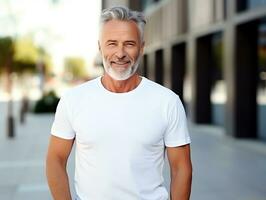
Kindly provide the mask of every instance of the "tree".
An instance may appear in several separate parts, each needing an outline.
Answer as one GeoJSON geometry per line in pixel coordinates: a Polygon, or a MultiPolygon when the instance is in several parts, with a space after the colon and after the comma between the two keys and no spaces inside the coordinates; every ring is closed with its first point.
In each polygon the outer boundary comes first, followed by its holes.
{"type": "Polygon", "coordinates": [[[7,70],[8,60],[12,58],[9,57],[12,56],[13,50],[13,40],[9,37],[3,37],[5,38],[0,38],[0,73],[2,73],[7,70]]]}
{"type": "Polygon", "coordinates": [[[3,37],[5,38],[0,38],[0,73],[2,73],[6,70],[6,66],[9,58],[8,56],[13,56],[12,59],[12,72],[14,72],[20,74],[27,72],[32,73],[37,73],[38,71],[36,65],[41,58],[45,67],[44,71],[46,76],[47,75],[51,74],[52,68],[51,69],[52,63],[51,58],[47,52],[42,48],[41,47],[37,47],[30,38],[23,37],[18,39],[14,42],[11,37],[3,37]]]}
{"type": "Polygon", "coordinates": [[[88,76],[87,72],[85,68],[85,62],[82,58],[78,57],[69,57],[65,59],[65,71],[66,73],[71,75],[74,79],[84,78],[88,76]]]}
{"type": "Polygon", "coordinates": [[[29,38],[21,38],[16,41],[15,45],[14,60],[13,65],[14,71],[18,73],[29,72],[33,73],[37,72],[36,64],[38,60],[39,55],[38,48],[34,45],[33,41],[29,38]]]}
{"type": "MultiPolygon", "coordinates": [[[[0,38],[0,69],[2,69],[1,71],[6,71],[7,81],[6,89],[9,94],[9,98],[10,96],[11,98],[12,90],[12,82],[10,76],[10,75],[12,71],[13,51],[14,53],[13,45],[13,41],[10,37],[6,37],[4,38],[0,38]]],[[[12,111],[13,109],[12,99],[10,98],[9,99],[7,105],[7,133],[8,137],[12,138],[15,134],[14,133],[14,119],[12,111]]]]}

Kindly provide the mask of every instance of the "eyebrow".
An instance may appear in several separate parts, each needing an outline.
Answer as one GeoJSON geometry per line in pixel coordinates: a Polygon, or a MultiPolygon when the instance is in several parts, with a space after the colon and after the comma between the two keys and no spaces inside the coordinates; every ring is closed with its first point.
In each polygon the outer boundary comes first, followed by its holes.
{"type": "MultiPolygon", "coordinates": [[[[131,43],[135,45],[136,44],[138,43],[134,40],[127,40],[123,42],[124,44],[127,43],[131,43]]],[[[116,40],[108,40],[104,43],[106,44],[113,43],[118,43],[118,41],[116,40]]]]}
{"type": "Polygon", "coordinates": [[[117,41],[117,40],[107,40],[106,43],[118,42],[117,41]]]}
{"type": "Polygon", "coordinates": [[[136,41],[132,40],[127,40],[123,43],[136,43],[136,41]]]}

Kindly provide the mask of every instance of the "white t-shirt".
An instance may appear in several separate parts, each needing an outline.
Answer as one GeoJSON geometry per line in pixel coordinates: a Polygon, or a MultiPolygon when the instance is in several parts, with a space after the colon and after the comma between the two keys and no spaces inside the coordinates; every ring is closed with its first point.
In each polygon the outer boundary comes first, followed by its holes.
{"type": "Polygon", "coordinates": [[[74,199],[87,200],[164,200],[168,199],[168,193],[163,184],[162,170],[163,170],[165,146],[172,147],[184,145],[190,143],[190,139],[187,127],[185,113],[181,102],[179,98],[175,93],[168,89],[143,77],[141,83],[134,90],[124,93],[113,93],[104,88],[101,82],[101,78],[98,77],[68,91],[61,99],[58,105],[51,133],[58,137],[66,139],[73,139],[75,136],[76,146],[75,175],[75,188],[78,196],[74,199]]]}

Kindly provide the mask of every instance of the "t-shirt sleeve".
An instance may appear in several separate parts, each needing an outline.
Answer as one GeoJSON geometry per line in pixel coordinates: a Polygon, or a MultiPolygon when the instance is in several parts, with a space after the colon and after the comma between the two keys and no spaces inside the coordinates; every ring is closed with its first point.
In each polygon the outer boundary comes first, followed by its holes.
{"type": "Polygon", "coordinates": [[[165,146],[170,147],[174,147],[181,146],[187,144],[191,142],[188,129],[187,126],[187,120],[184,108],[181,101],[178,96],[177,96],[173,104],[168,111],[168,124],[164,137],[165,146]]]}
{"type": "Polygon", "coordinates": [[[65,139],[73,139],[75,136],[75,132],[71,124],[71,119],[69,113],[68,107],[65,96],[62,96],[60,100],[57,106],[57,107],[53,124],[52,123],[51,133],[52,135],[65,139]]]}

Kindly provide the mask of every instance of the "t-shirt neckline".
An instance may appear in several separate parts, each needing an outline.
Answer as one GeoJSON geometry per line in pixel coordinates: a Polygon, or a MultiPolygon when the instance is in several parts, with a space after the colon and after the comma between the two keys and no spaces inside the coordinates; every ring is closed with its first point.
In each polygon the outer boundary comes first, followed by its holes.
{"type": "Polygon", "coordinates": [[[115,96],[122,96],[131,95],[137,93],[143,86],[146,78],[142,76],[140,76],[141,78],[141,80],[137,87],[132,90],[131,90],[127,92],[118,93],[107,90],[103,85],[101,81],[101,78],[104,76],[100,76],[96,79],[98,79],[97,82],[100,88],[104,93],[115,96]]]}

